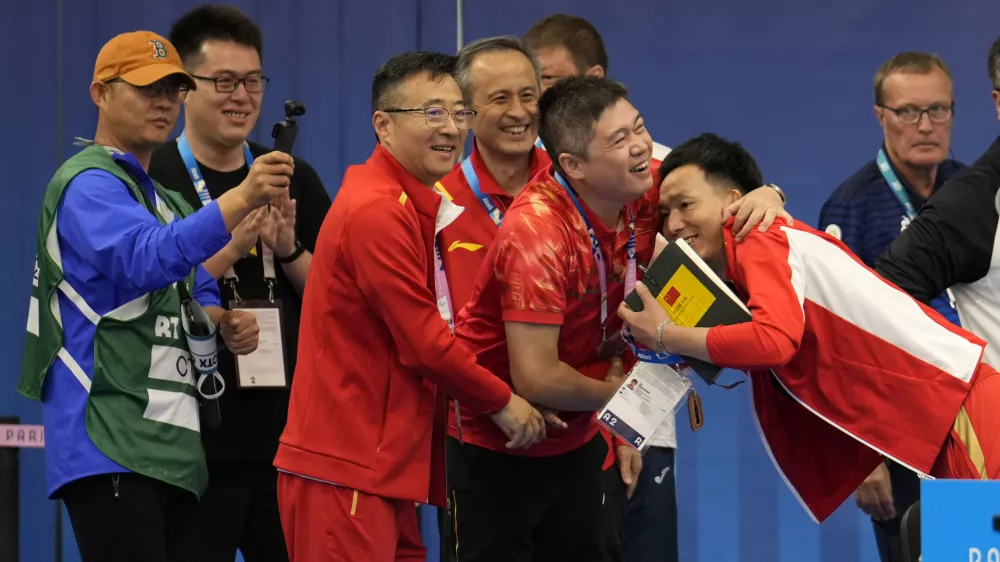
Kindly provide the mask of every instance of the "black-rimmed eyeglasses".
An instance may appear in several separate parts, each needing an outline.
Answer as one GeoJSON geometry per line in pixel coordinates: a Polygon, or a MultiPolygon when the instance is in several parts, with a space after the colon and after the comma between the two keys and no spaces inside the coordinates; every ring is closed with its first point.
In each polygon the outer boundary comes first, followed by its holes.
{"type": "Polygon", "coordinates": [[[895,108],[884,105],[879,105],[879,107],[893,112],[896,116],[899,122],[907,124],[917,124],[922,118],[923,114],[927,114],[930,120],[935,123],[944,123],[949,121],[953,118],[954,110],[954,103],[947,105],[935,105],[925,108],[920,108],[913,106],[907,106],[900,108],[895,108]]]}
{"type": "Polygon", "coordinates": [[[264,92],[269,81],[268,77],[261,75],[256,75],[243,78],[237,78],[232,76],[212,77],[207,77],[191,74],[192,77],[198,80],[213,82],[217,92],[222,93],[234,93],[242,83],[247,92],[254,93],[264,92]]]}

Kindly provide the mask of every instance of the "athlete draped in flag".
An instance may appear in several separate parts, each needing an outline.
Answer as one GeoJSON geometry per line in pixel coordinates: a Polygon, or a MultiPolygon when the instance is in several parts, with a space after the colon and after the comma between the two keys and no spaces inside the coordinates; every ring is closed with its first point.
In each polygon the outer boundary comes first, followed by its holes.
{"type": "Polygon", "coordinates": [[[722,208],[763,182],[754,159],[739,144],[705,134],[675,148],[661,166],[660,206],[664,236],[671,241],[683,239],[744,299],[754,318],[749,323],[696,329],[669,324],[666,312],[644,286],[637,285],[645,310],[637,314],[622,303],[618,312],[638,341],[654,349],[710,361],[716,365],[747,371],[752,388],[755,420],[774,463],[792,490],[818,523],[828,517],[886,457],[923,475],[946,478],[993,479],[1000,477],[1000,418],[992,405],[1000,401],[1000,375],[982,359],[986,343],[878,276],[837,239],[798,222],[793,226],[780,220],[764,233],[754,229],[741,243],[735,243],[731,223],[721,224],[722,208]]]}

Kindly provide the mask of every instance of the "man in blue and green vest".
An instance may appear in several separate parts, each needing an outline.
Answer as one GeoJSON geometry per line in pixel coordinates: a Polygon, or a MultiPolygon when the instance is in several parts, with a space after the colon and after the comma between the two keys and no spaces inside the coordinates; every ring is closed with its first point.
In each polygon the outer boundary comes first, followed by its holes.
{"type": "Polygon", "coordinates": [[[104,45],[97,58],[90,95],[100,111],[95,139],[58,169],[47,187],[40,218],[36,265],[19,392],[42,403],[47,442],[46,465],[49,497],[64,499],[83,561],[188,561],[194,557],[194,507],[208,480],[200,436],[197,376],[185,336],[180,287],[203,307],[227,347],[237,353],[248,353],[257,347],[258,326],[252,314],[222,310],[217,285],[200,265],[230,242],[230,232],[249,215],[288,187],[294,161],[286,154],[272,152],[257,158],[244,183],[195,212],[179,196],[157,184],[146,174],[152,151],[167,140],[188,91],[197,87],[170,43],[155,33],[141,31],[119,35],[104,45]]]}

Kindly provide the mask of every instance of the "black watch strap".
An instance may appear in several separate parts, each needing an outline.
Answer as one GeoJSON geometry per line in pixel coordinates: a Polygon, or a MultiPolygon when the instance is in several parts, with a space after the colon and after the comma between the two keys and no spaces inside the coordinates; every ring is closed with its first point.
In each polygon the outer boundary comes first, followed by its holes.
{"type": "Polygon", "coordinates": [[[293,262],[299,258],[306,250],[296,238],[295,243],[295,250],[289,255],[285,257],[276,257],[277,261],[282,264],[288,264],[293,262]]]}

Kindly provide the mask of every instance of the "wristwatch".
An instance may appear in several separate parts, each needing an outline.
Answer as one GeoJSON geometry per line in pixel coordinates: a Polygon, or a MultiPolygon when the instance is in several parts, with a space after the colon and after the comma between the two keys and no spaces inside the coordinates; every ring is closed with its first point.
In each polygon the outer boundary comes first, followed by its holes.
{"type": "Polygon", "coordinates": [[[782,189],[773,183],[769,183],[764,186],[769,187],[776,191],[781,199],[783,204],[787,202],[787,198],[785,194],[782,189]]]}
{"type": "Polygon", "coordinates": [[[293,262],[297,259],[306,251],[297,238],[295,240],[295,250],[289,255],[284,257],[280,257],[276,256],[277,261],[282,264],[288,264],[293,262]]]}

